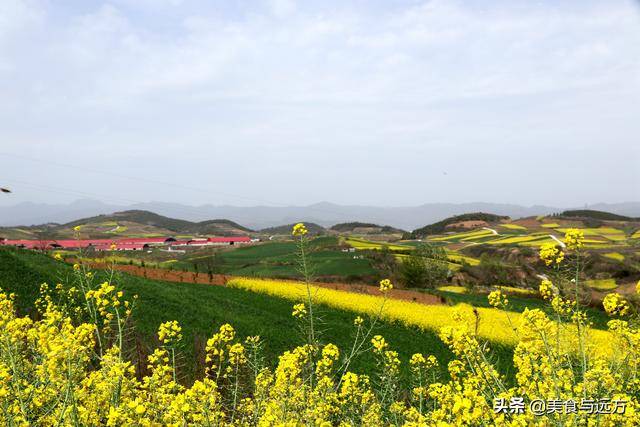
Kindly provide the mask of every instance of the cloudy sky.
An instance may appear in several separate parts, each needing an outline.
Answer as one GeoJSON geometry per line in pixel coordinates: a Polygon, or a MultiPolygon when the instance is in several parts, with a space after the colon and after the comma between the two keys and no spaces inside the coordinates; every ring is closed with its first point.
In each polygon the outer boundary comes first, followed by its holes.
{"type": "Polygon", "coordinates": [[[81,0],[1,0],[0,11],[0,185],[14,189],[13,195],[0,197],[0,205],[25,201],[61,203],[88,197],[108,202],[171,201],[194,204],[306,204],[324,200],[345,204],[416,205],[428,202],[462,202],[479,201],[566,206],[640,199],[640,5],[633,1],[444,1],[305,1],[115,0],[108,2],[81,0]]]}

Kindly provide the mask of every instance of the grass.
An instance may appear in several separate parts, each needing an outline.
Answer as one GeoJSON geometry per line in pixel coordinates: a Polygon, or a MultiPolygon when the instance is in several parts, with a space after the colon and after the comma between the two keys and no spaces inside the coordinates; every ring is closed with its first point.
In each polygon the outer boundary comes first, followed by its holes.
{"type": "Polygon", "coordinates": [[[560,227],[560,225],[556,223],[545,223],[541,224],[541,227],[546,228],[556,228],[560,227]]]}
{"type": "MultiPolygon", "coordinates": [[[[239,248],[231,251],[221,252],[220,257],[222,261],[221,267],[225,274],[256,276],[265,277],[300,277],[297,267],[297,260],[294,254],[296,247],[295,242],[272,242],[263,244],[239,248]]],[[[373,275],[376,273],[369,260],[354,253],[346,252],[333,248],[337,243],[337,239],[333,237],[321,237],[310,242],[311,250],[309,258],[315,269],[315,275],[322,276],[373,275]]]]}
{"type": "Polygon", "coordinates": [[[597,279],[587,280],[585,283],[586,286],[592,289],[600,291],[609,291],[613,290],[617,288],[617,284],[614,278],[609,279],[597,279]]]}
{"type": "MultiPolygon", "coordinates": [[[[211,268],[216,273],[244,276],[281,278],[300,278],[295,254],[296,246],[294,242],[287,242],[274,242],[230,248],[220,251],[209,248],[187,253],[183,255],[171,254],[154,250],[151,255],[144,252],[130,252],[125,255],[117,254],[109,254],[103,257],[90,258],[94,261],[104,261],[125,264],[140,265],[144,261],[148,267],[169,268],[176,270],[206,272],[211,268]],[[216,255],[215,261],[209,262],[214,254],[216,255]],[[178,259],[167,259],[176,255],[178,259]]],[[[311,241],[309,257],[315,268],[314,273],[319,277],[343,277],[354,276],[363,279],[378,275],[369,259],[362,254],[350,252],[343,252],[339,249],[337,237],[318,237],[311,241]]]]}
{"type": "MultiPolygon", "coordinates": [[[[554,313],[548,302],[538,298],[526,297],[507,290],[515,288],[505,287],[501,286],[500,288],[507,291],[505,293],[509,294],[510,308],[513,312],[520,313],[526,308],[533,309],[540,309],[546,312],[549,316],[554,317],[554,313]]],[[[463,294],[456,292],[450,292],[439,289],[431,292],[434,294],[442,296],[450,304],[468,304],[477,307],[482,307],[491,308],[488,302],[487,295],[482,293],[468,292],[463,294]]],[[[593,323],[593,327],[602,330],[607,330],[607,323],[610,319],[603,311],[590,307],[585,308],[589,318],[593,323]]]]}
{"type": "MultiPolygon", "coordinates": [[[[116,272],[116,280],[124,289],[126,295],[138,294],[139,298],[134,315],[136,329],[147,352],[158,344],[155,335],[160,323],[169,320],[178,320],[183,328],[184,341],[182,371],[187,382],[193,378],[196,362],[194,342],[203,343],[222,324],[231,322],[240,337],[259,334],[265,342],[265,357],[272,365],[278,361],[277,356],[303,342],[297,331],[297,323],[291,315],[292,302],[288,299],[231,287],[223,287],[200,284],[191,284],[160,282],[116,272]]],[[[70,266],[40,254],[21,250],[0,249],[0,287],[17,295],[17,304],[22,313],[32,311],[33,302],[37,297],[40,282],[55,283],[73,276],[70,266]]],[[[378,323],[375,334],[383,334],[405,362],[414,353],[434,354],[445,365],[453,357],[435,332],[389,320],[378,323]]],[[[325,306],[318,308],[323,342],[333,342],[345,352],[351,343],[352,323],[355,316],[354,311],[325,306]]],[[[366,355],[352,366],[356,372],[375,369],[375,362],[371,355],[366,355]]],[[[510,349],[499,349],[501,367],[507,370],[510,363],[510,349]]],[[[97,271],[96,280],[104,280],[106,273],[97,271]]]]}

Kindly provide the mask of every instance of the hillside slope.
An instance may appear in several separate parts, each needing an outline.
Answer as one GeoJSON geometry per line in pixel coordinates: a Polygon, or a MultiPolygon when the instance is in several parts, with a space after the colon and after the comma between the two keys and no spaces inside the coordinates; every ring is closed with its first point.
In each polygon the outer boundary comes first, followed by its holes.
{"type": "Polygon", "coordinates": [[[591,210],[585,209],[583,210],[567,210],[558,215],[559,217],[580,218],[584,218],[601,220],[620,221],[629,221],[635,219],[630,217],[626,216],[603,211],[595,210],[591,210]]]}
{"type": "MultiPolygon", "coordinates": [[[[290,235],[293,227],[296,224],[292,223],[289,224],[261,229],[260,233],[272,235],[290,235]]],[[[310,234],[315,235],[326,234],[326,229],[320,225],[312,222],[304,222],[305,225],[309,233],[310,234]]]]}
{"type": "MultiPolygon", "coordinates": [[[[124,289],[125,295],[139,295],[134,312],[135,336],[141,344],[141,356],[145,357],[157,344],[156,332],[160,323],[169,320],[177,320],[183,328],[183,357],[179,376],[188,383],[201,368],[195,347],[205,342],[219,326],[225,323],[232,324],[240,337],[259,335],[266,344],[263,350],[265,359],[277,364],[278,355],[302,343],[304,338],[295,333],[299,326],[291,315],[292,303],[288,300],[228,287],[156,281],[117,272],[114,279],[124,289]]],[[[16,293],[21,312],[31,312],[40,284],[45,281],[51,284],[61,282],[70,286],[73,275],[71,266],[36,252],[9,248],[0,248],[0,286],[4,291],[16,293]]],[[[428,352],[445,361],[451,360],[451,353],[434,333],[390,322],[379,322],[375,332],[393,338],[392,344],[404,360],[417,352],[428,352]]],[[[335,343],[342,349],[347,349],[351,343],[354,313],[321,306],[317,306],[322,318],[323,341],[335,343]]],[[[374,369],[375,361],[372,354],[368,354],[354,362],[353,369],[374,369]]],[[[107,272],[97,271],[95,279],[98,283],[107,279],[107,272]]]]}
{"type": "Polygon", "coordinates": [[[39,239],[70,238],[76,234],[74,227],[81,226],[80,231],[83,237],[98,238],[129,237],[145,237],[175,235],[204,235],[231,236],[246,235],[252,232],[250,229],[227,219],[217,219],[195,222],[163,216],[149,211],[139,210],[129,210],[79,219],[63,224],[48,224],[26,227],[16,227],[0,229],[0,236],[8,238],[39,239]]]}
{"type": "Polygon", "coordinates": [[[413,230],[410,236],[414,239],[421,238],[430,235],[443,233],[449,227],[454,229],[459,227],[450,227],[467,221],[476,221],[489,223],[493,223],[509,219],[509,216],[504,216],[481,212],[477,212],[473,213],[469,213],[453,216],[429,225],[413,230]]]}
{"type": "Polygon", "coordinates": [[[348,222],[336,224],[329,228],[330,230],[342,233],[372,234],[378,234],[382,233],[391,234],[402,234],[406,231],[386,225],[380,225],[372,223],[355,222],[348,222]]]}

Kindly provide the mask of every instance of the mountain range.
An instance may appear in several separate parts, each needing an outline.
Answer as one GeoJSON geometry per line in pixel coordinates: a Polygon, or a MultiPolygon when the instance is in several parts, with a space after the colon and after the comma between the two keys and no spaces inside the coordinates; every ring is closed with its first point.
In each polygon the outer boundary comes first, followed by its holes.
{"type": "MultiPolygon", "coordinates": [[[[203,221],[219,218],[229,219],[251,229],[261,229],[301,221],[317,223],[325,227],[344,222],[357,221],[388,225],[406,230],[411,230],[456,215],[472,212],[487,212],[499,215],[505,215],[515,218],[556,213],[574,207],[557,207],[538,205],[530,206],[477,202],[456,204],[452,203],[430,203],[409,207],[394,207],[343,205],[325,202],[304,206],[253,206],[249,207],[204,205],[194,206],[164,202],[151,202],[128,205],[113,205],[94,200],[86,199],[66,204],[44,204],[25,202],[10,206],[0,206],[0,226],[34,225],[48,223],[65,223],[82,218],[126,210],[145,210],[169,217],[193,221],[203,221]]],[[[625,202],[612,204],[600,203],[588,206],[589,209],[600,210],[623,215],[636,217],[640,216],[640,202],[625,202]]]]}

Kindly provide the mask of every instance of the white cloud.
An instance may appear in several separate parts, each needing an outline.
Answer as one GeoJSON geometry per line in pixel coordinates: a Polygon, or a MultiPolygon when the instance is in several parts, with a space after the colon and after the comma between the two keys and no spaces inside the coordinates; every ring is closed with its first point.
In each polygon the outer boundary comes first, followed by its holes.
{"type": "MultiPolygon", "coordinates": [[[[615,146],[624,163],[634,159],[630,138],[640,130],[630,111],[640,95],[640,16],[632,2],[598,2],[562,3],[503,2],[498,6],[472,7],[468,3],[437,0],[404,6],[363,9],[363,4],[327,3],[320,7],[304,2],[274,1],[237,8],[228,3],[213,8],[209,2],[137,2],[120,0],[93,7],[66,10],[48,3],[1,2],[0,10],[0,81],[0,94],[0,112],[7,120],[0,130],[0,139],[10,141],[8,151],[35,144],[55,156],[71,152],[104,153],[109,159],[114,151],[127,153],[132,160],[148,155],[159,161],[184,157],[196,162],[188,153],[199,152],[218,156],[235,155],[261,166],[247,172],[246,179],[255,179],[261,171],[274,178],[265,182],[279,200],[277,175],[270,170],[278,159],[294,161],[298,152],[328,162],[316,173],[327,178],[332,168],[346,168],[352,159],[367,158],[353,167],[354,176],[369,175],[390,159],[406,159],[415,169],[405,192],[392,195],[410,203],[426,170],[459,164],[471,171],[483,155],[509,164],[520,161],[522,153],[548,147],[615,146]],[[25,33],[26,26],[37,27],[39,31],[25,33]],[[11,37],[11,47],[1,43],[11,37]]],[[[445,200],[450,193],[462,199],[474,194],[459,183],[452,188],[424,196],[445,200]]],[[[331,199],[341,188],[318,187],[309,193],[311,199],[331,199]]],[[[531,184],[540,165],[530,164],[512,171],[531,184]]],[[[486,172],[486,185],[495,185],[498,173],[486,172]]],[[[363,189],[363,203],[371,200],[376,191],[363,189]]],[[[388,174],[406,172],[392,162],[388,174]]],[[[546,202],[535,197],[552,197],[532,192],[531,202],[546,202]]],[[[371,183],[373,189],[385,178],[373,177],[371,183]]],[[[552,167],[561,167],[561,160],[548,159],[552,167]]]]}

